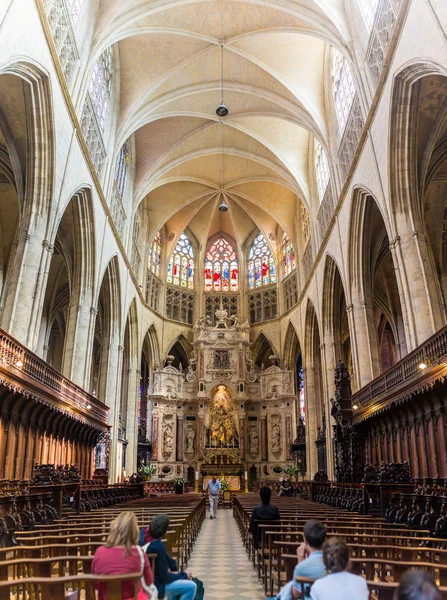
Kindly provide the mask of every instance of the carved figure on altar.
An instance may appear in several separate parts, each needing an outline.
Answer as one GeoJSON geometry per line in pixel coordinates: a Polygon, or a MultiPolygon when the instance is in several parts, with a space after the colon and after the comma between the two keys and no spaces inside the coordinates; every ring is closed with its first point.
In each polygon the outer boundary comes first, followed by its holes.
{"type": "Polygon", "coordinates": [[[278,422],[274,422],[271,429],[272,448],[272,452],[275,454],[280,454],[282,449],[281,446],[281,432],[280,427],[278,422]]]}
{"type": "Polygon", "coordinates": [[[210,317],[208,316],[210,315],[206,315],[196,320],[196,322],[194,326],[194,331],[202,331],[206,329],[207,328],[212,326],[212,322],[210,317]]]}
{"type": "Polygon", "coordinates": [[[194,453],[194,442],[196,434],[194,428],[191,426],[189,426],[186,431],[186,453],[190,454],[194,453]]]}
{"type": "Polygon", "coordinates": [[[259,452],[259,438],[256,426],[252,425],[250,428],[249,433],[249,454],[253,456],[257,456],[259,452]]]}
{"type": "Polygon", "coordinates": [[[163,452],[166,453],[171,453],[173,449],[173,429],[171,424],[167,423],[164,428],[163,437],[163,452]]]}

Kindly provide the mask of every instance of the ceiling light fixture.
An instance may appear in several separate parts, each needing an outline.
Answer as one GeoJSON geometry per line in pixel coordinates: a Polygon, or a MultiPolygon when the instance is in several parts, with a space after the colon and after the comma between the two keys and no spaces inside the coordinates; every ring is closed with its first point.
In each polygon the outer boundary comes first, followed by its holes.
{"type": "Polygon", "coordinates": [[[355,404],[352,406],[353,410],[357,410],[358,408],[358,406],[359,405],[355,404]]]}

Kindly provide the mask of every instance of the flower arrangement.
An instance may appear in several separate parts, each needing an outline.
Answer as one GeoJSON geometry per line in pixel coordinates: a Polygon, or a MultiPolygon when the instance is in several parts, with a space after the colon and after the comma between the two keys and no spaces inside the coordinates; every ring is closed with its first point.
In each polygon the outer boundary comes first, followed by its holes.
{"type": "Polygon", "coordinates": [[[175,488],[176,487],[183,487],[185,483],[185,482],[184,478],[180,477],[175,477],[173,481],[174,481],[175,488]]]}
{"type": "Polygon", "coordinates": [[[148,482],[150,481],[152,476],[156,471],[157,469],[155,465],[147,465],[141,464],[141,465],[138,470],[138,473],[143,480],[144,481],[148,482]]]}
{"type": "Polygon", "coordinates": [[[291,477],[295,477],[298,472],[298,468],[297,470],[296,466],[288,465],[290,466],[283,467],[282,471],[287,475],[291,477]]]}
{"type": "Polygon", "coordinates": [[[230,483],[229,479],[222,477],[220,480],[222,493],[223,492],[230,490],[230,483]]]}

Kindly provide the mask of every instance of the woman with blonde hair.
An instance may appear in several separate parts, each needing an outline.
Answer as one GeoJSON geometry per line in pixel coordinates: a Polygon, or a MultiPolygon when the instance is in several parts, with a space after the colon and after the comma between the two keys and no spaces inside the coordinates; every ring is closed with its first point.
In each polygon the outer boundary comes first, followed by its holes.
{"type": "MultiPolygon", "coordinates": [[[[146,600],[151,598],[150,587],[154,580],[153,573],[147,556],[138,545],[139,531],[137,519],[134,513],[129,511],[124,511],[113,520],[110,526],[110,531],[105,545],[98,548],[95,553],[92,564],[92,573],[100,575],[123,575],[127,573],[142,573],[138,600],[146,600]]],[[[131,580],[122,582],[122,600],[134,600],[134,582],[131,580]]],[[[97,582],[98,600],[107,600],[106,584],[97,582]]]]}

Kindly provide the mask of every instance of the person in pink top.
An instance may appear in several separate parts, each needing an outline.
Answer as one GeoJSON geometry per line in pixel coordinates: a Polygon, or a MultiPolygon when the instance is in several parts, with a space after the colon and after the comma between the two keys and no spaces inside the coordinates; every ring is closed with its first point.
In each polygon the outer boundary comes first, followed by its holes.
{"type": "MultiPolygon", "coordinates": [[[[109,535],[105,545],[98,548],[95,553],[92,564],[92,573],[100,575],[123,575],[127,573],[139,573],[143,571],[139,589],[138,600],[146,600],[151,598],[149,587],[154,581],[153,573],[147,555],[137,546],[139,535],[139,530],[135,513],[128,511],[124,511],[111,523],[109,535]]],[[[122,600],[134,600],[134,582],[131,580],[122,582],[122,600]]],[[[99,582],[95,585],[98,592],[98,600],[107,600],[106,584],[99,582]]]]}

